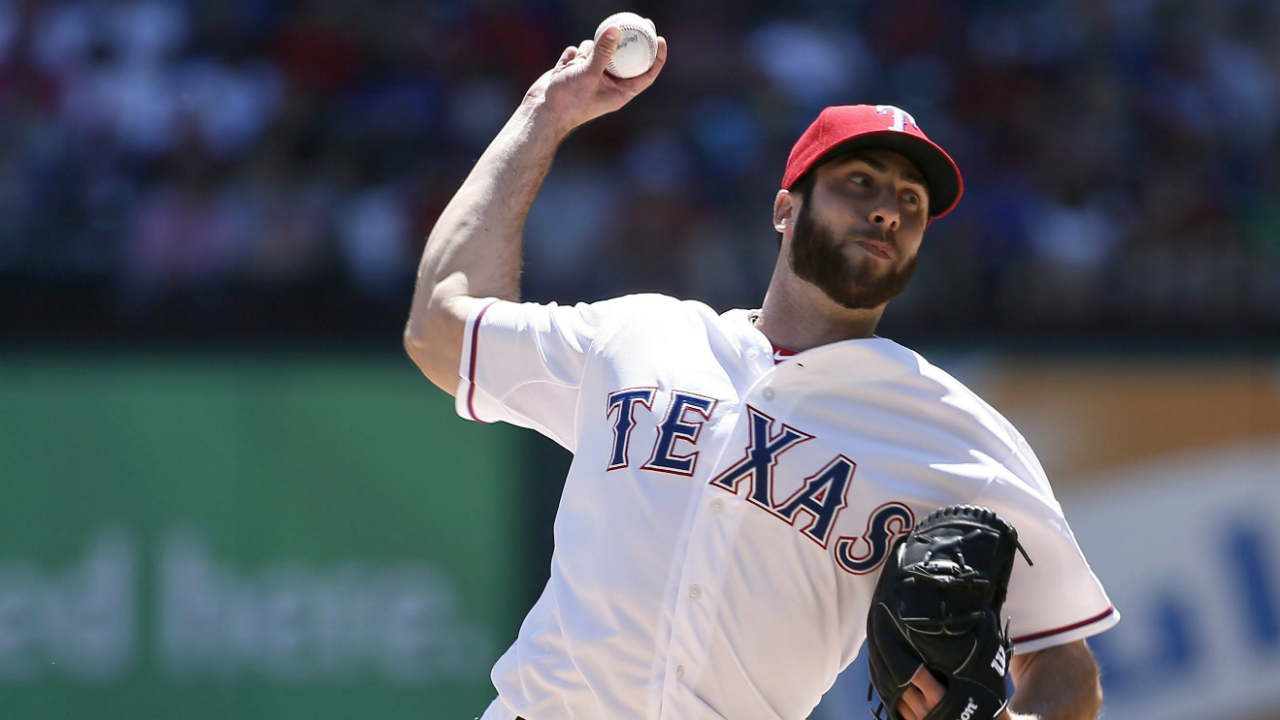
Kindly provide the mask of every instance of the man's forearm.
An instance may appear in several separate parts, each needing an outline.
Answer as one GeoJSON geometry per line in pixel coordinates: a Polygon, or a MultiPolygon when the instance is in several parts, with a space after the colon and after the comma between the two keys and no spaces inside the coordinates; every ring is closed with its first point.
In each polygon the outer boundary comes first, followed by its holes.
{"type": "Polygon", "coordinates": [[[521,105],[492,142],[441,215],[430,234],[420,263],[411,318],[427,307],[433,296],[462,294],[474,297],[494,296],[513,300],[518,298],[523,228],[530,208],[545,178],[563,134],[539,103],[527,102],[521,105]]]}
{"type": "Polygon", "coordinates": [[[1047,649],[1028,657],[1015,674],[1016,691],[1010,701],[1010,720],[1022,720],[1027,717],[1042,720],[1095,720],[1100,709],[1102,699],[1097,666],[1086,644],[1082,642],[1047,649]]]}

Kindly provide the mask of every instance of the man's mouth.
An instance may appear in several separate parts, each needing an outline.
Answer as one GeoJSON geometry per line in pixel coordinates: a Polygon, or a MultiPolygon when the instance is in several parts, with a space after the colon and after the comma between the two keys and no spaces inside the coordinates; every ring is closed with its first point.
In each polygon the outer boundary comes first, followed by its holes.
{"type": "Polygon", "coordinates": [[[860,239],[855,241],[857,244],[870,254],[881,259],[890,259],[891,255],[888,247],[882,243],[875,241],[860,239]]]}

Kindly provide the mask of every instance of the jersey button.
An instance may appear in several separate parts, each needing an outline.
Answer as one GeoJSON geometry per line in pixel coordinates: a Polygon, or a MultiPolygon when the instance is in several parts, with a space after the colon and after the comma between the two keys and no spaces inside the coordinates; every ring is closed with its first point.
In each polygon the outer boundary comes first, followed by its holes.
{"type": "Polygon", "coordinates": [[[749,348],[746,353],[747,358],[752,360],[756,359],[759,355],[759,351],[754,348],[749,348]]]}
{"type": "Polygon", "coordinates": [[[689,593],[690,597],[694,599],[701,597],[702,591],[698,584],[693,584],[690,588],[689,593]]]}
{"type": "Polygon", "coordinates": [[[677,678],[682,678],[684,674],[684,670],[683,665],[679,665],[676,670],[676,674],[677,678]]]}
{"type": "Polygon", "coordinates": [[[775,390],[771,387],[767,387],[763,389],[762,394],[763,399],[767,401],[771,401],[775,398],[776,394],[775,390]]]}
{"type": "Polygon", "coordinates": [[[713,512],[718,514],[721,513],[724,507],[724,501],[720,498],[715,498],[710,504],[711,509],[713,512]]]}

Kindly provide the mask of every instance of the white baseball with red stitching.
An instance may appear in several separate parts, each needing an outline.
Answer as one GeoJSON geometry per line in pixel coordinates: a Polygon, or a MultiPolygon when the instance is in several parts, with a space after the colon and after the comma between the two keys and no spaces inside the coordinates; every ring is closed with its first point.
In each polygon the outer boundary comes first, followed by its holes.
{"type": "Polygon", "coordinates": [[[656,28],[652,21],[630,12],[623,12],[609,16],[597,28],[594,39],[597,43],[606,28],[617,27],[622,31],[622,35],[606,69],[609,74],[621,79],[633,78],[647,72],[656,58],[658,46],[656,28]]]}

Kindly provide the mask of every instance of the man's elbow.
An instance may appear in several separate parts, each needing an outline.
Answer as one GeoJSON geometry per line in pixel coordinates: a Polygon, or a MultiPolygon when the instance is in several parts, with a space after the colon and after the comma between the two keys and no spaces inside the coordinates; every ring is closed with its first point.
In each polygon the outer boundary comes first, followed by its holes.
{"type": "Polygon", "coordinates": [[[403,342],[406,353],[423,374],[437,386],[451,395],[456,394],[458,379],[456,364],[451,364],[438,347],[432,336],[412,327],[408,327],[405,332],[403,342]]]}
{"type": "Polygon", "coordinates": [[[429,358],[429,346],[428,341],[420,327],[415,325],[412,320],[407,324],[403,334],[403,346],[407,355],[422,372],[429,378],[434,374],[434,365],[429,358]]]}
{"type": "Polygon", "coordinates": [[[403,344],[405,351],[427,378],[450,395],[456,394],[459,378],[458,372],[462,347],[465,315],[458,317],[459,307],[456,303],[433,303],[431,307],[412,312],[403,333],[403,344]]]}

